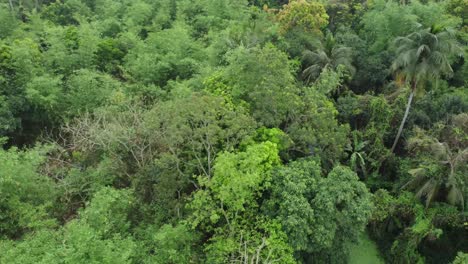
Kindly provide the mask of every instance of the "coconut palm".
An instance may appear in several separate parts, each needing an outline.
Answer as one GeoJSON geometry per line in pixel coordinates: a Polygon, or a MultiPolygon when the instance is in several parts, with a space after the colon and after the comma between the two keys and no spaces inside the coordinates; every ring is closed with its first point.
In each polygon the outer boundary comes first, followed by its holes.
{"type": "Polygon", "coordinates": [[[304,79],[306,83],[316,79],[324,69],[328,68],[334,70],[336,70],[339,65],[343,65],[348,72],[353,76],[355,69],[352,65],[352,49],[338,44],[332,34],[329,31],[326,35],[324,42],[320,43],[315,51],[307,50],[303,53],[302,62],[305,67],[302,73],[304,79]]]}
{"type": "Polygon", "coordinates": [[[468,148],[463,148],[453,149],[448,143],[439,141],[438,139],[428,136],[426,131],[416,129],[417,136],[410,139],[408,146],[409,150],[416,153],[420,156],[422,161],[418,167],[410,170],[409,173],[412,177],[403,187],[416,191],[416,197],[421,198],[425,198],[426,208],[441,193],[445,194],[445,200],[451,204],[456,205],[461,205],[463,211],[465,202],[464,193],[464,182],[467,180],[461,178],[466,177],[468,157],[468,148]]]}
{"type": "Polygon", "coordinates": [[[411,105],[415,92],[419,87],[423,86],[425,81],[433,79],[434,81],[442,76],[451,76],[453,73],[449,58],[457,53],[462,54],[453,31],[435,27],[422,29],[403,37],[399,37],[395,39],[396,51],[397,56],[393,62],[391,67],[392,71],[397,73],[404,78],[407,83],[409,83],[411,91],[408,100],[405,112],[391,150],[393,152],[401,135],[402,131],[410,110],[411,105]]]}

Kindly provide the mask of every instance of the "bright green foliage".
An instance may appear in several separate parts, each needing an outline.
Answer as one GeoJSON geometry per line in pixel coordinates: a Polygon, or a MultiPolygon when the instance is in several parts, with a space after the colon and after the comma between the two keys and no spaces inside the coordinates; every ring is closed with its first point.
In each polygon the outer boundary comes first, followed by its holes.
{"type": "Polygon", "coordinates": [[[86,224],[72,222],[67,225],[64,231],[65,246],[63,248],[59,248],[58,254],[63,251],[65,256],[64,261],[66,263],[110,263],[130,263],[136,247],[135,242],[130,238],[124,238],[117,234],[110,238],[105,238],[95,234],[100,231],[92,228],[86,224]]]}
{"type": "Polygon", "coordinates": [[[92,228],[98,231],[98,234],[104,237],[110,237],[115,234],[124,234],[129,231],[130,224],[129,219],[129,214],[130,210],[134,205],[134,198],[131,192],[124,190],[119,191],[109,188],[104,188],[96,193],[93,198],[92,201],[80,215],[80,220],[85,222],[92,228]]]}
{"type": "Polygon", "coordinates": [[[125,191],[121,191],[110,189],[103,189],[95,195],[94,199],[86,209],[80,214],[80,218],[67,223],[64,227],[57,231],[49,230],[39,231],[38,235],[26,237],[23,241],[11,243],[0,242],[0,247],[4,253],[0,258],[1,262],[14,263],[84,263],[129,263],[137,246],[131,237],[125,237],[124,233],[128,228],[128,223],[129,209],[132,203],[128,200],[130,192],[125,191]],[[33,248],[33,252],[29,251],[33,248]]]}
{"type": "Polygon", "coordinates": [[[0,249],[2,253],[0,256],[0,261],[7,263],[23,263],[28,264],[39,263],[43,264],[50,263],[63,263],[62,255],[58,254],[56,247],[60,243],[58,234],[55,232],[47,230],[42,230],[26,236],[23,241],[3,240],[0,241],[0,249]],[[47,255],[43,252],[49,253],[47,255]]]}
{"type": "Polygon", "coordinates": [[[463,29],[462,27],[462,32],[466,33],[468,30],[468,4],[466,1],[460,0],[451,0],[446,2],[446,11],[451,14],[461,18],[462,19],[462,23],[463,29]]]}
{"type": "Polygon", "coordinates": [[[232,218],[239,212],[245,211],[249,208],[257,206],[257,199],[262,192],[269,186],[271,179],[271,171],[273,167],[279,164],[278,152],[275,143],[267,142],[254,145],[247,147],[246,152],[234,153],[224,152],[216,160],[214,168],[214,176],[211,178],[199,178],[200,183],[209,189],[199,191],[195,195],[190,207],[197,211],[194,223],[196,225],[208,220],[215,223],[221,220],[224,214],[228,213],[226,221],[228,221],[232,218]]]}
{"type": "Polygon", "coordinates": [[[45,159],[46,148],[38,148],[23,152],[15,148],[6,151],[0,149],[0,207],[1,211],[0,220],[0,238],[10,237],[13,238],[19,238],[24,232],[31,231],[45,227],[51,227],[55,225],[55,221],[50,216],[49,212],[54,203],[57,196],[54,182],[45,175],[40,173],[40,166],[44,163],[45,159]]]}
{"type": "Polygon", "coordinates": [[[180,10],[179,15],[183,20],[194,29],[194,36],[202,38],[206,37],[212,33],[221,31],[229,27],[230,25],[242,23],[248,21],[249,17],[249,8],[245,0],[240,0],[236,1],[230,0],[200,0],[195,2],[191,1],[178,1],[168,0],[177,5],[177,9],[180,10]]]}
{"type": "Polygon", "coordinates": [[[129,227],[129,217],[131,212],[132,200],[129,195],[132,194],[125,190],[117,190],[104,188],[96,194],[90,204],[84,211],[80,213],[80,219],[72,221],[65,226],[63,232],[63,237],[65,241],[63,250],[65,251],[65,263],[79,263],[83,262],[100,263],[130,263],[130,259],[134,254],[136,247],[135,243],[131,237],[126,237],[126,232],[129,227]]]}
{"type": "Polygon", "coordinates": [[[467,263],[468,261],[468,254],[461,252],[459,252],[456,257],[454,261],[453,260],[452,264],[460,264],[467,263]]]}
{"type": "Polygon", "coordinates": [[[133,28],[140,29],[140,26],[148,23],[151,18],[153,13],[152,6],[144,1],[133,1],[135,2],[130,2],[124,15],[123,18],[125,24],[131,32],[133,28]]]}
{"type": "Polygon", "coordinates": [[[153,248],[155,252],[154,256],[148,259],[147,263],[189,263],[197,261],[197,256],[194,251],[196,247],[196,243],[199,243],[199,238],[197,234],[184,225],[173,226],[169,225],[164,225],[155,233],[151,234],[152,238],[151,241],[155,244],[153,248]]]}
{"type": "Polygon", "coordinates": [[[282,27],[282,31],[287,31],[293,28],[298,28],[306,32],[320,33],[320,29],[328,24],[328,16],[326,12],[323,4],[319,2],[302,0],[291,0],[288,5],[284,5],[278,15],[278,19],[282,27]]]}
{"type": "Polygon", "coordinates": [[[223,98],[227,108],[234,109],[238,107],[248,107],[248,103],[242,102],[235,104],[233,100],[234,100],[232,91],[232,87],[226,85],[223,80],[223,76],[221,72],[217,72],[206,79],[203,83],[206,91],[209,93],[223,98]]]}
{"type": "Polygon", "coordinates": [[[214,199],[220,201],[232,211],[243,211],[248,204],[253,202],[256,194],[260,193],[267,186],[271,176],[268,175],[273,166],[277,165],[279,162],[276,152],[277,152],[275,144],[267,142],[256,146],[247,147],[246,151],[237,154],[231,153],[224,153],[217,158],[214,168],[214,173],[219,177],[213,177],[209,184],[210,188],[214,194],[214,199]]]}
{"type": "Polygon", "coordinates": [[[299,150],[306,154],[311,151],[321,153],[324,148],[331,148],[331,155],[324,158],[328,162],[332,162],[342,154],[346,138],[347,128],[330,121],[335,119],[337,113],[332,101],[328,100],[325,94],[330,93],[338,89],[341,79],[339,74],[326,70],[313,88],[305,88],[301,99],[299,96],[300,90],[293,82],[292,67],[287,68],[283,66],[288,63],[286,56],[269,45],[261,49],[255,48],[250,51],[243,48],[238,49],[229,59],[231,63],[226,70],[227,85],[225,89],[232,87],[231,94],[235,104],[240,100],[245,101],[250,104],[252,115],[262,124],[268,127],[272,126],[287,125],[285,131],[289,134],[299,150]],[[245,76],[241,80],[236,76],[245,76]],[[337,136],[330,137],[331,133],[337,136]],[[248,88],[253,86],[254,89],[248,88]]]}
{"type": "Polygon", "coordinates": [[[223,263],[236,260],[247,261],[258,258],[266,261],[267,259],[279,261],[283,263],[294,263],[292,256],[292,251],[285,241],[286,238],[279,225],[265,218],[258,214],[260,198],[270,185],[272,177],[271,172],[274,166],[279,165],[278,151],[275,144],[267,141],[263,143],[248,146],[244,152],[234,153],[223,152],[216,160],[213,177],[209,179],[200,177],[199,181],[203,188],[196,192],[189,206],[194,211],[192,223],[203,230],[211,230],[215,233],[206,247],[209,263],[223,263]]]}
{"type": "Polygon", "coordinates": [[[264,127],[259,127],[261,128],[257,129],[256,133],[252,138],[253,142],[249,140],[250,141],[244,141],[243,144],[251,144],[254,142],[264,142],[269,141],[276,144],[277,147],[279,151],[286,150],[291,147],[292,143],[292,141],[288,135],[286,134],[281,130],[277,128],[273,128],[269,129],[264,127]]]}
{"type": "Polygon", "coordinates": [[[51,111],[55,108],[58,103],[60,97],[62,97],[61,92],[61,85],[62,83],[59,77],[55,77],[48,75],[44,75],[33,78],[27,85],[26,90],[26,95],[31,104],[39,108],[43,108],[47,111],[51,111]]]}
{"type": "Polygon", "coordinates": [[[40,76],[35,77],[26,85],[26,89],[25,91],[28,102],[32,107],[34,109],[35,117],[40,120],[55,120],[59,119],[60,113],[60,105],[63,98],[62,83],[61,79],[57,76],[52,76],[47,74],[40,76]]]}
{"type": "Polygon", "coordinates": [[[359,242],[350,246],[350,251],[349,264],[360,264],[364,263],[383,264],[385,263],[381,257],[378,249],[374,241],[372,241],[364,231],[359,238],[359,242]]]}
{"type": "Polygon", "coordinates": [[[111,104],[113,97],[118,96],[118,93],[122,93],[121,84],[107,75],[87,70],[78,70],[66,81],[67,92],[63,99],[66,106],[62,106],[68,115],[72,117],[82,113],[90,111],[101,106],[111,104]]]}

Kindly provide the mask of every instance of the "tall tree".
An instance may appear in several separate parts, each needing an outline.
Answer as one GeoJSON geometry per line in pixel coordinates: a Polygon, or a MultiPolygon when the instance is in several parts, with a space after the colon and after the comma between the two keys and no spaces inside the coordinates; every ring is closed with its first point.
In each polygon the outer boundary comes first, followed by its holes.
{"type": "Polygon", "coordinates": [[[295,263],[292,254],[292,248],[287,242],[287,236],[281,229],[281,225],[277,222],[263,216],[259,210],[262,198],[271,185],[273,168],[280,165],[280,161],[276,144],[269,141],[259,143],[255,143],[246,147],[245,151],[239,152],[223,152],[219,154],[215,161],[213,178],[198,177],[200,187],[194,195],[188,207],[194,211],[191,220],[192,226],[208,234],[213,234],[205,245],[205,249],[207,256],[207,263],[295,263]]]}
{"type": "Polygon", "coordinates": [[[433,27],[419,30],[404,37],[399,37],[394,40],[397,47],[396,52],[397,56],[394,61],[391,67],[392,71],[399,73],[409,84],[411,90],[405,112],[401,124],[399,128],[391,150],[393,152],[401,135],[402,131],[410,110],[411,105],[415,92],[419,87],[421,89],[425,81],[437,79],[443,76],[450,76],[453,72],[449,58],[459,52],[458,42],[455,37],[454,32],[448,29],[443,29],[433,26],[433,27]]]}

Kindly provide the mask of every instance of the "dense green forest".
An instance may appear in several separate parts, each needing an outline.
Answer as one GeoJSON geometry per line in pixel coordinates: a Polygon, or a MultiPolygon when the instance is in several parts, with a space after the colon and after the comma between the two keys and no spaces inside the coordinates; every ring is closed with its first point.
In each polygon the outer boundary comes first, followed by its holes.
{"type": "Polygon", "coordinates": [[[459,0],[153,0],[0,0],[0,264],[108,263],[210,263],[331,263],[468,264],[468,65],[466,61],[468,34],[468,0],[459,0]]]}

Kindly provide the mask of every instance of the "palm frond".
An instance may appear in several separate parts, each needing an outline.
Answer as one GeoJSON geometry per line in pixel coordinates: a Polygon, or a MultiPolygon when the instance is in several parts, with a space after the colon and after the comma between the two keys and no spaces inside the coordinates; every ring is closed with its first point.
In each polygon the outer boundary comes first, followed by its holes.
{"type": "Polygon", "coordinates": [[[418,57],[420,57],[424,51],[431,52],[431,50],[429,46],[425,44],[424,44],[420,46],[419,46],[417,50],[416,55],[418,57]]]}
{"type": "Polygon", "coordinates": [[[431,183],[431,187],[429,187],[429,188],[426,195],[426,200],[425,205],[426,203],[426,208],[429,207],[429,206],[433,199],[437,196],[439,188],[439,185],[431,183]]]}
{"type": "Polygon", "coordinates": [[[461,53],[460,47],[454,34],[451,29],[446,29],[436,32],[428,28],[411,33],[403,37],[397,37],[394,41],[397,55],[391,66],[391,70],[395,72],[398,71],[404,72],[411,80],[425,80],[433,78],[438,78],[442,75],[449,76],[453,73],[449,59],[451,55],[456,55],[461,53]]]}
{"type": "Polygon", "coordinates": [[[430,195],[434,195],[435,190],[433,189],[437,188],[437,184],[436,184],[435,180],[431,179],[425,182],[425,183],[418,191],[415,195],[417,198],[421,198],[426,197],[427,199],[428,194],[433,193],[430,195]]]}
{"type": "Polygon", "coordinates": [[[447,200],[450,204],[455,205],[459,204],[462,206],[462,210],[464,210],[464,199],[463,192],[458,188],[454,186],[452,186],[449,191],[447,196],[447,200]]]}

